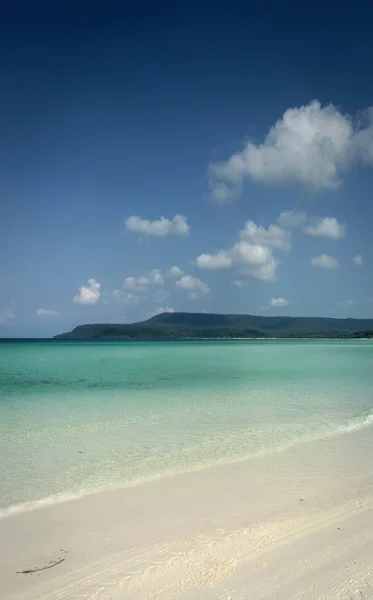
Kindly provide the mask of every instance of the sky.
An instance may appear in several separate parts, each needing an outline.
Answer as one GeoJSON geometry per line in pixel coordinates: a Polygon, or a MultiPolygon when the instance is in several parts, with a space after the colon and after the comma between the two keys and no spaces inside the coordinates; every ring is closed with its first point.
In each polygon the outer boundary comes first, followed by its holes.
{"type": "Polygon", "coordinates": [[[2,9],[0,24],[1,121],[0,154],[0,337],[48,337],[84,323],[106,322],[121,323],[143,320],[163,311],[215,312],[275,315],[373,318],[373,79],[369,70],[373,53],[371,30],[373,8],[366,3],[340,4],[287,2],[207,1],[99,3],[77,2],[31,2],[2,9]]]}

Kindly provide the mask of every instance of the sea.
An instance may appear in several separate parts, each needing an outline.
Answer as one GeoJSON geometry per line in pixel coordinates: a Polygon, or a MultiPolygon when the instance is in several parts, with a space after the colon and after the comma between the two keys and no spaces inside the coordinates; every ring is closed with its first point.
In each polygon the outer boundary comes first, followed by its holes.
{"type": "Polygon", "coordinates": [[[0,517],[105,490],[122,488],[173,475],[278,452],[306,441],[344,435],[361,428],[373,427],[373,340],[274,340],[151,342],[52,341],[1,341],[0,346],[0,517]]]}

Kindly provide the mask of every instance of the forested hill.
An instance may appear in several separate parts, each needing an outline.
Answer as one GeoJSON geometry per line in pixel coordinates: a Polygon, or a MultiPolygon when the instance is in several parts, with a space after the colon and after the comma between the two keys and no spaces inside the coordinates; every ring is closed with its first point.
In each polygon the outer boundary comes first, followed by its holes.
{"type": "Polygon", "coordinates": [[[81,325],[69,332],[55,336],[55,339],[77,340],[141,339],[146,340],[161,339],[166,340],[196,338],[231,338],[238,337],[247,338],[274,337],[278,338],[291,337],[295,338],[312,337],[373,337],[373,319],[346,319],[307,317],[273,317],[265,316],[194,313],[163,313],[145,321],[131,324],[91,324],[81,325]]]}

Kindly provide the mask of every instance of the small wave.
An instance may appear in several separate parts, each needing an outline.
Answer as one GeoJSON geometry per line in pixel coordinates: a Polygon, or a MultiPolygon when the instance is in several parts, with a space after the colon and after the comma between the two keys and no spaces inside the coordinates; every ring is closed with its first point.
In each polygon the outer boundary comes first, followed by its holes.
{"type": "Polygon", "coordinates": [[[131,481],[127,481],[114,486],[106,486],[84,490],[82,489],[78,492],[67,492],[51,495],[41,499],[22,502],[4,508],[0,508],[0,519],[27,512],[68,501],[79,499],[85,496],[105,491],[130,487],[183,473],[200,471],[210,467],[244,461],[266,455],[284,451],[299,444],[315,441],[359,430],[373,424],[373,409],[372,409],[361,414],[342,423],[330,423],[309,436],[307,435],[289,440],[283,445],[265,448],[250,455],[245,454],[240,457],[226,457],[222,459],[210,462],[205,462],[186,469],[178,469],[167,472],[149,474],[143,477],[139,476],[131,481]]]}
{"type": "Polygon", "coordinates": [[[0,508],[0,519],[4,518],[21,513],[30,511],[63,502],[78,499],[83,497],[85,493],[81,492],[76,493],[70,492],[62,493],[46,497],[42,499],[36,500],[27,501],[22,503],[15,504],[5,508],[0,508]]]}
{"type": "Polygon", "coordinates": [[[357,417],[353,418],[342,424],[338,424],[333,427],[335,433],[338,434],[346,433],[358,430],[367,426],[373,423],[373,410],[367,411],[357,417]]]}

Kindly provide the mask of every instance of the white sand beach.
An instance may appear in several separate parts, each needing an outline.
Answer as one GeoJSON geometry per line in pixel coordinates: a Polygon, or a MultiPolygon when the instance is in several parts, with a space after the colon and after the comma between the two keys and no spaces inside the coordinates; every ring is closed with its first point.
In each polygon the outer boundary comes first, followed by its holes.
{"type": "Polygon", "coordinates": [[[302,444],[268,456],[163,479],[126,489],[100,493],[5,518],[0,523],[0,576],[2,600],[172,600],[251,600],[350,599],[373,598],[373,429],[369,426],[358,431],[302,444]]]}

